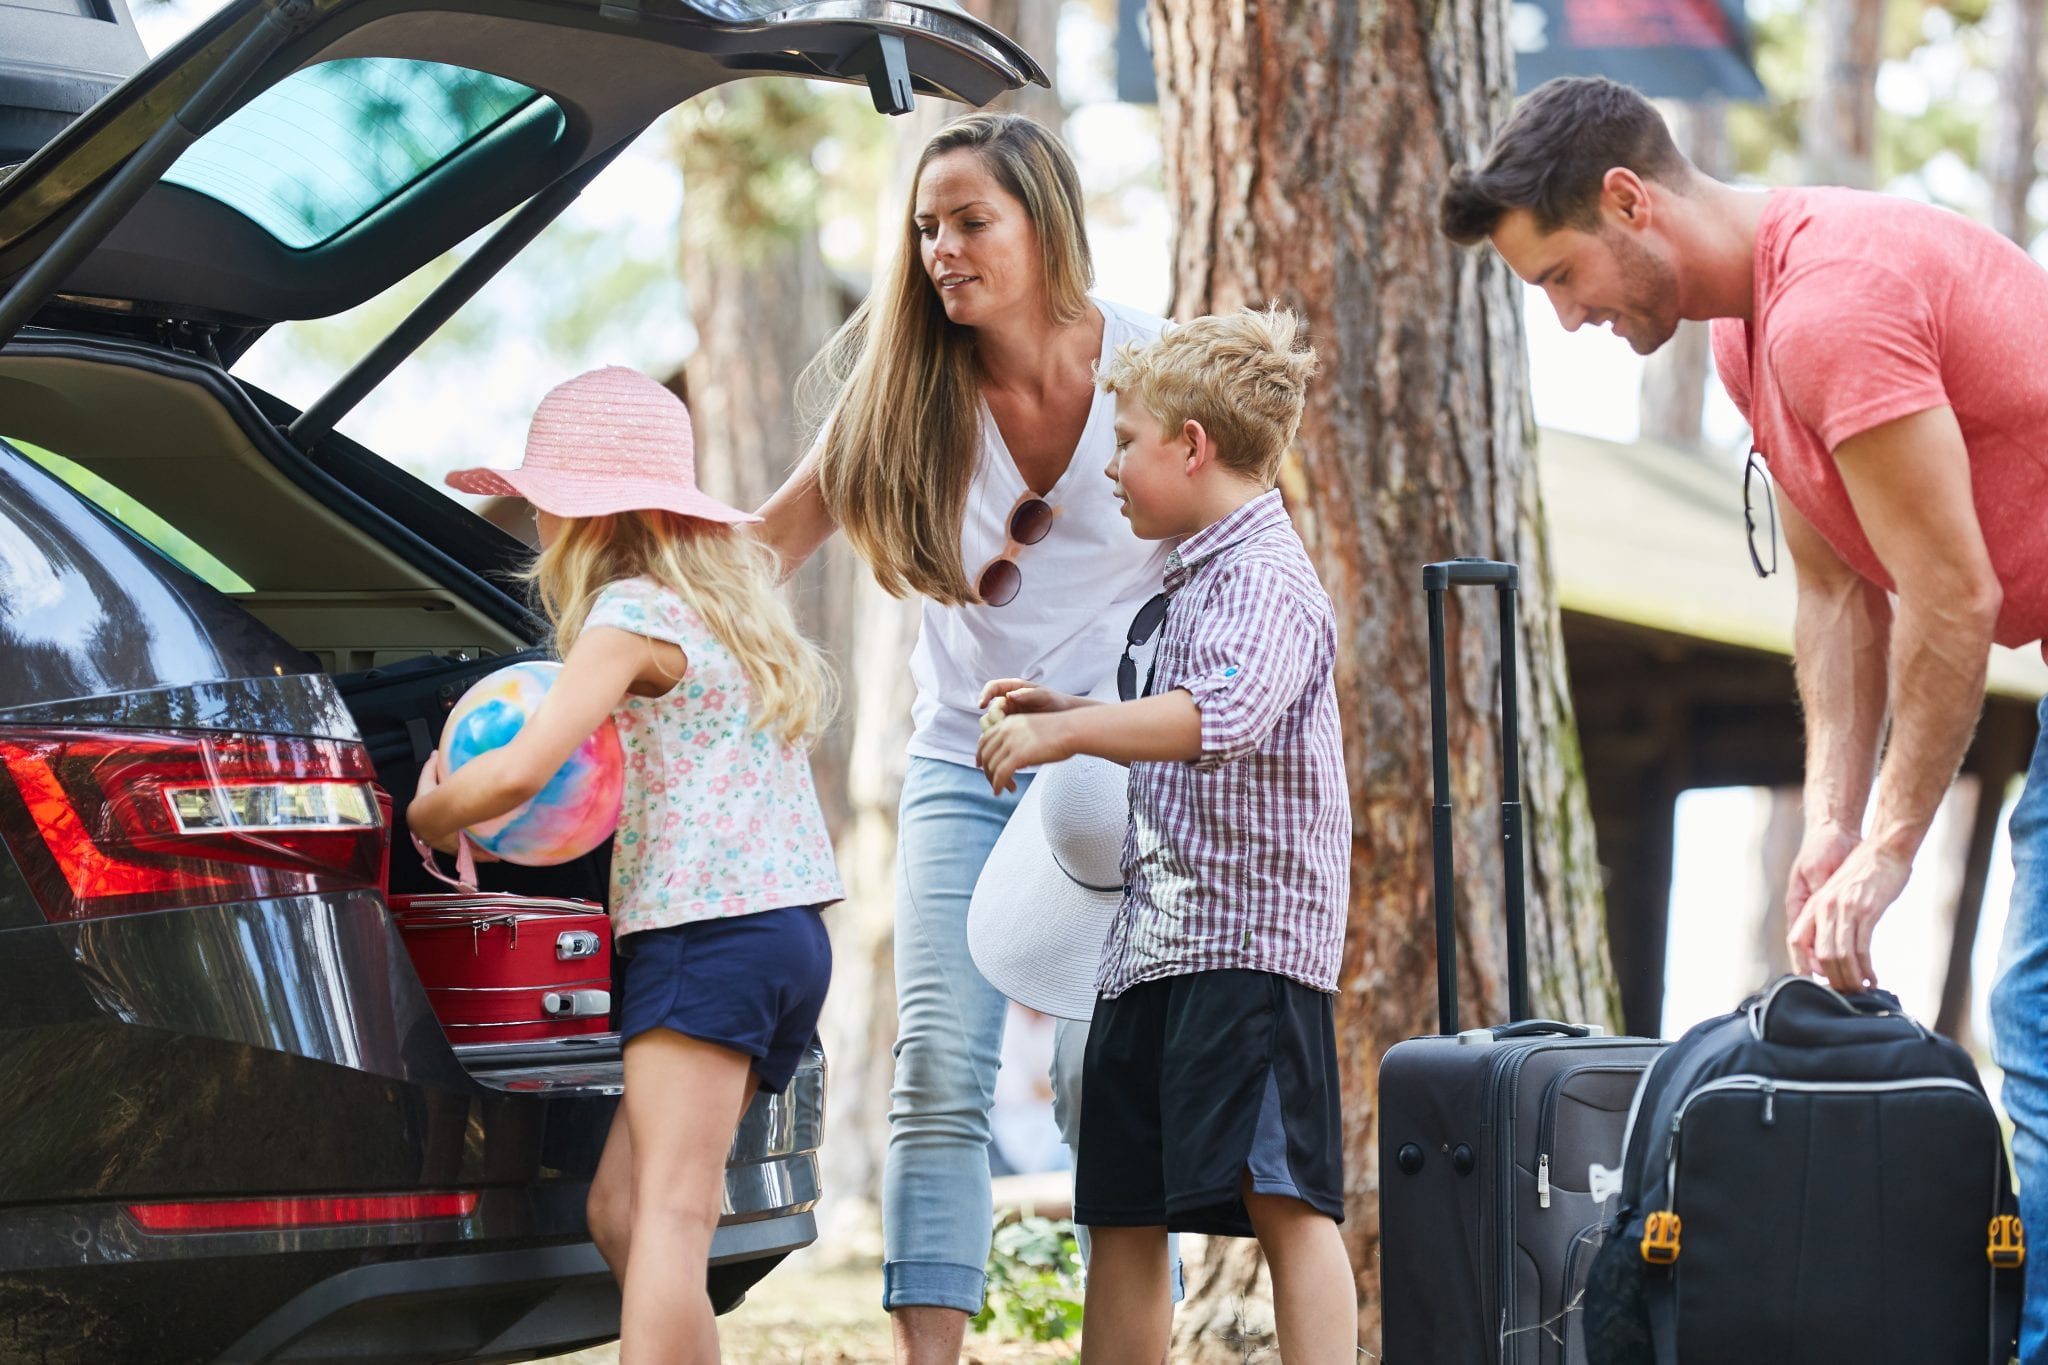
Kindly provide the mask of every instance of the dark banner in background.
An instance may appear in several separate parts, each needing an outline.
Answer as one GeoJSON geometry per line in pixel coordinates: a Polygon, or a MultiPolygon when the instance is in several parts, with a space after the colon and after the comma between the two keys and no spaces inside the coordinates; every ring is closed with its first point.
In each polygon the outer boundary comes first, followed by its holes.
{"type": "MultiPolygon", "coordinates": [[[[1602,75],[1633,86],[1652,98],[1691,100],[1712,97],[1738,101],[1761,101],[1767,96],[1753,68],[1750,30],[1741,0],[1518,0],[1510,6],[1510,35],[1517,55],[1518,91],[1525,93],[1555,75],[1602,75]]],[[[1155,103],[1156,91],[1146,15],[1147,0],[1118,0],[1115,50],[1118,99],[1134,103],[1155,103]]]]}
{"type": "Polygon", "coordinates": [[[1118,0],[1115,49],[1117,95],[1119,100],[1126,103],[1153,104],[1157,102],[1156,80],[1147,18],[1147,0],[1118,0]]]}
{"type": "Polygon", "coordinates": [[[1511,6],[1511,38],[1517,54],[1518,91],[1525,92],[1556,76],[1601,75],[1634,86],[1649,97],[1690,100],[1712,97],[1741,101],[1762,100],[1767,96],[1752,66],[1750,30],[1741,0],[1519,0],[1511,6]]]}

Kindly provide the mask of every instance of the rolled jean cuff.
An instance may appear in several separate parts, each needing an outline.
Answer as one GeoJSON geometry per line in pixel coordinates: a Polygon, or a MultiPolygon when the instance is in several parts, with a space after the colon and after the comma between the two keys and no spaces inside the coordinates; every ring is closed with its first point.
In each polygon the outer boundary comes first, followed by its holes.
{"type": "Polygon", "coordinates": [[[923,1261],[901,1261],[885,1264],[883,1306],[886,1311],[915,1306],[943,1307],[974,1314],[982,1309],[985,1291],[985,1274],[982,1269],[951,1263],[923,1261]]]}

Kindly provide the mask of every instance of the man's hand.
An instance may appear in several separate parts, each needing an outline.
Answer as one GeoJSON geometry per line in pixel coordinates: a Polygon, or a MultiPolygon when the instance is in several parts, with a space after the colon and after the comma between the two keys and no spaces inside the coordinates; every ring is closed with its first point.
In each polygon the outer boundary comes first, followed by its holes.
{"type": "Polygon", "coordinates": [[[1020,769],[1065,760],[1075,753],[1061,716],[1049,712],[1038,714],[1016,714],[1007,716],[984,732],[977,747],[977,764],[988,777],[994,793],[1001,794],[1015,789],[1015,775],[1020,769]]]}
{"type": "Polygon", "coordinates": [[[1903,890],[1911,872],[1911,861],[1898,858],[1874,842],[1853,843],[1816,890],[1806,891],[1821,866],[1839,850],[1834,846],[1817,853],[1809,866],[1804,846],[1788,894],[1788,914],[1793,913],[1794,897],[1801,899],[1787,942],[1796,971],[1820,973],[1838,990],[1861,990],[1878,984],[1870,951],[1875,924],[1903,890]]]}

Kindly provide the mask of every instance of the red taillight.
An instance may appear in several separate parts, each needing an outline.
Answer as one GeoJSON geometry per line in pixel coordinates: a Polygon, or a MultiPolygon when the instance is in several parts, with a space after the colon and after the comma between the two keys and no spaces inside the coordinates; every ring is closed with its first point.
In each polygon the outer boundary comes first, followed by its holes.
{"type": "Polygon", "coordinates": [[[371,789],[372,768],[361,744],[282,736],[0,727],[0,759],[20,805],[0,799],[0,831],[50,920],[68,920],[222,903],[242,899],[376,887],[384,837],[383,822],[371,789]]]}
{"type": "Polygon", "coordinates": [[[308,1197],[251,1200],[140,1204],[126,1206],[128,1215],[146,1233],[205,1232],[298,1228],[466,1217],[475,1211],[479,1196],[473,1192],[424,1194],[308,1197]]]}

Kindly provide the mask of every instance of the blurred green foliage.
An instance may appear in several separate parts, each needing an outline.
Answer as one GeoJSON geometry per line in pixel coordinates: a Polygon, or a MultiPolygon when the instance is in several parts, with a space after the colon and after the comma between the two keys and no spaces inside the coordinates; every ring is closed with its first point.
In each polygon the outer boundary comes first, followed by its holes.
{"type": "MultiPolygon", "coordinates": [[[[1988,96],[1998,54],[1985,24],[1994,0],[1886,0],[1881,60],[1905,69],[1892,73],[1910,77],[1900,85],[1926,94],[1924,108],[1878,108],[1875,155],[1877,186],[1884,189],[1903,177],[1919,179],[1919,188],[1934,200],[1965,211],[1977,206],[1955,202],[1923,174],[1945,152],[1972,170],[1978,167],[1991,109],[1988,96]]],[[[1817,0],[1750,0],[1757,71],[1771,98],[1768,103],[1730,106],[1727,123],[1731,169],[1736,175],[1772,184],[1800,183],[1800,130],[1818,78],[1812,51],[1812,28],[1821,14],[1817,0]]]]}
{"type": "Polygon", "coordinates": [[[1083,1293],[1079,1253],[1071,1222],[1005,1211],[999,1218],[987,1267],[987,1286],[983,1309],[970,1320],[981,1333],[998,1326],[1008,1335],[1041,1342],[1065,1340],[1079,1333],[1082,1325],[1083,1293]]]}
{"type": "MultiPolygon", "coordinates": [[[[758,263],[800,236],[837,220],[872,225],[876,186],[885,184],[892,141],[892,124],[875,115],[865,90],[812,82],[752,80],[722,86],[679,107],[669,121],[670,144],[683,175],[685,200],[682,230],[690,240],[743,265],[758,263]]],[[[871,251],[864,234],[840,264],[866,263],[871,251]]]]}

